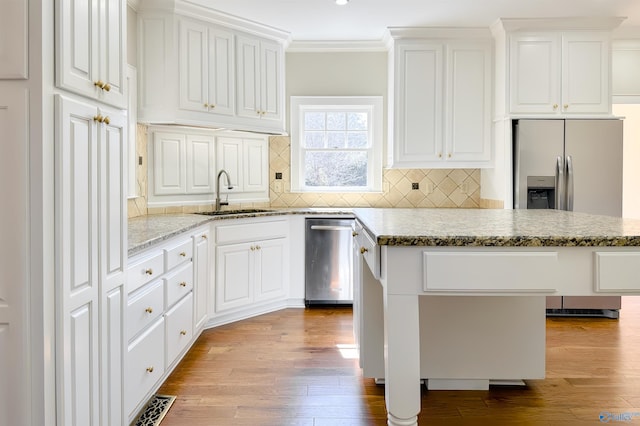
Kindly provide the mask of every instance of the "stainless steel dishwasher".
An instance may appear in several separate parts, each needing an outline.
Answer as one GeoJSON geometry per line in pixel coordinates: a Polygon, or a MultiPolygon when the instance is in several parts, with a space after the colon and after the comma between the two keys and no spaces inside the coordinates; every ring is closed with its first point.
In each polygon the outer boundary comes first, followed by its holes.
{"type": "Polygon", "coordinates": [[[305,237],[305,304],[353,304],[352,268],[352,226],[354,218],[315,218],[306,220],[305,237]]]}

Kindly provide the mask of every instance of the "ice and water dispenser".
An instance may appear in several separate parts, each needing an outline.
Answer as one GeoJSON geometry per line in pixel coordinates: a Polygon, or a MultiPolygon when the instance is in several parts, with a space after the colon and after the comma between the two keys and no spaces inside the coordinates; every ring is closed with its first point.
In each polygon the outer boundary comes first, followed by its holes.
{"type": "Polygon", "coordinates": [[[555,209],[555,176],[527,176],[527,198],[526,209],[555,209]]]}

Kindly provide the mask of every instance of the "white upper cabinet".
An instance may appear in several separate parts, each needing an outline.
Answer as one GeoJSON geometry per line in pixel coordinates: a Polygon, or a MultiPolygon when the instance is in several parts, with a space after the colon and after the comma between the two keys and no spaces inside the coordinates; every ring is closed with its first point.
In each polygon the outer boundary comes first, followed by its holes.
{"type": "Polygon", "coordinates": [[[60,0],[55,3],[57,8],[56,35],[56,85],[61,88],[117,107],[126,108],[127,100],[125,95],[126,77],[126,0],[60,0]]]}
{"type": "Polygon", "coordinates": [[[281,122],[283,115],[283,90],[284,84],[282,62],[283,55],[281,46],[276,43],[254,37],[238,36],[237,41],[238,115],[245,117],[281,122]]]}
{"type": "Polygon", "coordinates": [[[180,46],[179,51],[180,59],[179,64],[180,82],[179,105],[182,109],[199,112],[209,112],[217,114],[230,115],[234,114],[233,34],[217,27],[186,19],[180,19],[180,46]]]}
{"type": "Polygon", "coordinates": [[[640,75],[640,40],[617,40],[613,41],[612,60],[612,93],[615,98],[616,103],[640,103],[640,78],[637,77],[640,75]]]}
{"type": "Polygon", "coordinates": [[[167,0],[161,3],[153,0],[141,0],[138,12],[139,69],[140,76],[139,121],[156,125],[169,124],[192,125],[277,134],[285,133],[284,112],[284,44],[288,37],[286,33],[238,18],[218,15],[215,11],[183,1],[167,0]]]}
{"type": "Polygon", "coordinates": [[[26,79],[28,75],[28,0],[15,0],[3,2],[0,17],[0,79],[26,79]]]}
{"type": "Polygon", "coordinates": [[[393,137],[388,152],[390,156],[388,166],[402,168],[445,168],[489,167],[491,159],[491,108],[492,56],[491,41],[487,34],[480,38],[468,36],[466,32],[459,33],[447,33],[445,38],[440,34],[429,31],[426,36],[409,38],[401,37],[395,40],[392,54],[393,68],[391,85],[393,92],[390,110],[393,115],[392,126],[393,137]]]}
{"type": "Polygon", "coordinates": [[[216,138],[217,152],[216,158],[217,170],[223,169],[227,171],[231,179],[232,190],[225,186],[226,180],[222,180],[220,189],[222,193],[242,192],[247,193],[265,193],[268,189],[268,144],[265,137],[253,137],[221,136],[216,138]]]}
{"type": "Polygon", "coordinates": [[[621,24],[624,18],[604,17],[600,18],[549,18],[533,19],[507,18],[499,20],[491,27],[496,43],[496,82],[505,81],[504,87],[497,87],[495,111],[497,116],[538,117],[571,117],[606,116],[611,114],[611,87],[612,83],[611,38],[612,30],[621,24]]]}
{"type": "Polygon", "coordinates": [[[608,32],[597,31],[591,32],[576,31],[576,32],[558,32],[515,34],[510,37],[510,112],[516,114],[593,114],[610,113],[610,36],[608,32]]]}

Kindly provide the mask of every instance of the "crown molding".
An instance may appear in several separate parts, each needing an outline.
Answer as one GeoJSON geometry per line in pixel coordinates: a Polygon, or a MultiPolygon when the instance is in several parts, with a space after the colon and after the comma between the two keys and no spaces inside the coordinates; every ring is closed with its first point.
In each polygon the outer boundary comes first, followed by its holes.
{"type": "Polygon", "coordinates": [[[501,18],[491,26],[501,27],[506,31],[510,32],[515,31],[529,31],[552,30],[560,31],[583,30],[612,30],[618,27],[627,17],[556,17],[552,18],[501,18]]]}

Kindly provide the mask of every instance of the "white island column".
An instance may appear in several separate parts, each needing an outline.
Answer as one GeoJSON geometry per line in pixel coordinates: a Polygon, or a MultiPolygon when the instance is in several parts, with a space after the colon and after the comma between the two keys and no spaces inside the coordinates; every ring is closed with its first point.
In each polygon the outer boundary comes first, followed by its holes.
{"type": "MultiPolygon", "coordinates": [[[[395,267],[382,267],[385,272],[381,280],[383,288],[384,334],[385,395],[389,426],[410,426],[417,425],[417,417],[420,411],[421,405],[420,372],[420,344],[419,297],[416,293],[412,278],[413,271],[409,272],[395,267]]],[[[381,254],[381,259],[390,259],[390,254],[395,254],[393,248],[382,247],[381,254]]]]}

